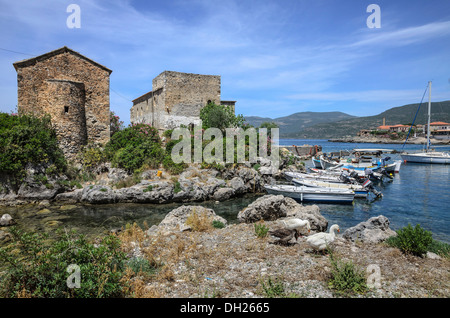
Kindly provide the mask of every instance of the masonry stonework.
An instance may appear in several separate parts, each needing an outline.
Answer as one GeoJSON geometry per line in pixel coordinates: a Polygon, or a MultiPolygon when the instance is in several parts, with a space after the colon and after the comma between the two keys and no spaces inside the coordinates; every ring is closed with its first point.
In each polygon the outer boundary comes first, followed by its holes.
{"type": "MultiPolygon", "coordinates": [[[[170,71],[164,71],[152,80],[152,91],[145,94],[133,100],[133,105],[130,112],[130,119],[131,123],[144,123],[149,124],[161,131],[178,127],[181,125],[188,125],[192,124],[196,125],[200,123],[200,110],[210,102],[221,103],[221,80],[220,76],[214,75],[206,75],[176,72],[170,71]]],[[[229,106],[234,110],[234,102],[228,101],[229,106]]]]}
{"type": "Polygon", "coordinates": [[[18,88],[18,110],[20,114],[32,114],[39,117],[49,113],[51,121],[56,130],[60,146],[67,157],[73,159],[82,146],[88,143],[103,145],[110,140],[110,118],[109,85],[111,70],[68,48],[64,47],[45,54],[13,64],[17,72],[18,88]]]}

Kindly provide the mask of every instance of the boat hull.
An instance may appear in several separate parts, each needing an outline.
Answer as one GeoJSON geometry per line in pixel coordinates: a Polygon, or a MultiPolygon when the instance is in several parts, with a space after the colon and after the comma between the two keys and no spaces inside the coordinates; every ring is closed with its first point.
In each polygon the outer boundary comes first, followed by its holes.
{"type": "Polygon", "coordinates": [[[450,164],[450,156],[438,155],[429,154],[423,153],[425,154],[401,154],[402,159],[407,162],[416,163],[437,164],[450,164]]]}
{"type": "Polygon", "coordinates": [[[301,179],[295,179],[295,178],[291,181],[296,185],[317,188],[326,187],[324,188],[341,189],[347,189],[352,191],[355,193],[355,197],[358,197],[363,198],[367,197],[369,193],[368,189],[365,188],[361,185],[350,184],[336,183],[330,183],[326,182],[309,180],[301,179]]]}
{"type": "Polygon", "coordinates": [[[335,190],[328,189],[322,188],[311,188],[300,186],[278,185],[266,185],[265,189],[268,194],[283,195],[294,199],[301,202],[314,202],[331,203],[350,204],[354,201],[355,193],[352,191],[339,189],[339,191],[335,190]]]}

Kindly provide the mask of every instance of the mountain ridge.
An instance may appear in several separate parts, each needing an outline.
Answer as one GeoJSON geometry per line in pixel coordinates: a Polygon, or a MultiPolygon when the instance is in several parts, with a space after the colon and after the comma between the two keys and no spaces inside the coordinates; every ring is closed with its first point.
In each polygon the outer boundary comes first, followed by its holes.
{"type": "MultiPolygon", "coordinates": [[[[419,107],[419,103],[400,106],[396,106],[384,111],[377,115],[367,116],[353,116],[338,111],[334,112],[300,112],[287,116],[275,118],[252,116],[244,117],[249,119],[248,123],[258,127],[263,121],[274,122],[280,126],[280,138],[317,138],[321,139],[338,138],[354,136],[362,129],[374,129],[383,124],[383,117],[387,125],[404,124],[411,124],[419,107]],[[333,118],[332,114],[342,114],[343,118],[338,116],[333,118]],[[313,118],[317,118],[316,122],[308,122],[313,118]]],[[[431,121],[439,121],[450,122],[450,100],[431,103],[431,121]]],[[[426,124],[428,107],[427,102],[421,104],[415,123],[416,124],[426,124]]]]}

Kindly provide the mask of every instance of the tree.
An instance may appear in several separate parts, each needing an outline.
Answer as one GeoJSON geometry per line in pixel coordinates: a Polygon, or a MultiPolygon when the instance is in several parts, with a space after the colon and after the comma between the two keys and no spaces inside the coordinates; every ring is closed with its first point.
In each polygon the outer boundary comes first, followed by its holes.
{"type": "Polygon", "coordinates": [[[215,128],[219,128],[224,133],[226,128],[238,127],[242,127],[244,123],[244,117],[241,115],[235,116],[231,108],[223,105],[217,105],[213,101],[200,110],[200,118],[202,121],[202,129],[215,128]]]}

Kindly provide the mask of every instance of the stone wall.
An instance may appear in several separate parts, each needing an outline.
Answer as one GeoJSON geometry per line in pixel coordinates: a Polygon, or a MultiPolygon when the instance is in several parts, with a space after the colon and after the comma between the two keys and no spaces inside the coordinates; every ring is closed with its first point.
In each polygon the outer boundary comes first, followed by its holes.
{"type": "Polygon", "coordinates": [[[214,102],[220,105],[221,83],[220,76],[184,73],[169,71],[164,71],[152,80],[152,91],[134,100],[130,113],[130,119],[132,123],[146,123],[151,125],[160,130],[164,130],[174,128],[182,125],[196,124],[200,123],[199,115],[202,108],[209,102],[214,102]]]}
{"type": "Polygon", "coordinates": [[[18,62],[13,64],[17,72],[18,88],[18,113],[30,113],[40,117],[46,113],[51,115],[52,122],[58,133],[60,144],[67,157],[73,158],[75,153],[85,143],[100,144],[106,144],[110,137],[110,122],[109,77],[112,71],[101,65],[66,47],[36,57],[18,62]]]}

